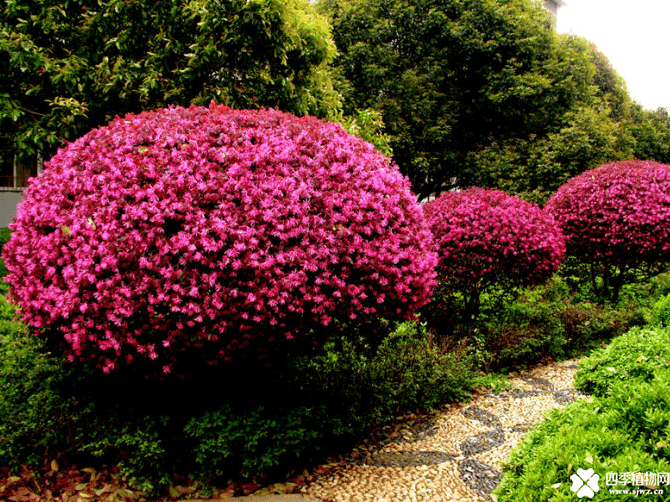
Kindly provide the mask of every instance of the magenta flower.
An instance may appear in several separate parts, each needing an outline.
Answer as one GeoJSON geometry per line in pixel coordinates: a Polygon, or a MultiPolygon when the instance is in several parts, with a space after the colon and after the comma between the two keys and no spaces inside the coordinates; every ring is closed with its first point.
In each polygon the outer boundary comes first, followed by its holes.
{"type": "Polygon", "coordinates": [[[593,275],[600,277],[599,293],[615,301],[623,284],[652,276],[667,269],[670,262],[670,166],[656,162],[637,160],[611,163],[585,172],[566,182],[547,203],[546,210],[555,217],[567,239],[567,253],[591,267],[593,275]]]}
{"type": "Polygon", "coordinates": [[[493,285],[508,289],[539,284],[551,277],[561,264],[565,249],[564,238],[553,218],[539,207],[498,190],[478,188],[471,188],[463,191],[445,192],[435,199],[425,204],[424,211],[433,231],[439,256],[438,275],[443,291],[462,294],[466,300],[468,315],[476,314],[480,293],[493,285]]]}
{"type": "Polygon", "coordinates": [[[153,360],[168,371],[184,351],[199,350],[209,363],[227,359],[253,341],[296,337],[307,328],[331,324],[336,319],[373,317],[406,318],[427,302],[435,283],[436,254],[431,250],[431,233],[407,181],[390,161],[366,142],[349,135],[339,126],[308,117],[300,118],[276,111],[238,111],[213,104],[209,107],[171,108],[119,118],[59,150],[40,177],[31,180],[15,219],[12,238],[4,248],[12,300],[18,304],[24,321],[42,334],[61,340],[66,356],[93,360],[106,370],[140,359],[153,360]]]}

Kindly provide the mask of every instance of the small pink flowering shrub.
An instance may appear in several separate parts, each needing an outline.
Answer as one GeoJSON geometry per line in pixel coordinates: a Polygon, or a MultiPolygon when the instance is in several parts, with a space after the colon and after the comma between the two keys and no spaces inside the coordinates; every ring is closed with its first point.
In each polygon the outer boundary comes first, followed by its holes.
{"type": "Polygon", "coordinates": [[[609,300],[616,301],[620,290],[624,284],[652,276],[667,269],[670,259],[670,166],[650,161],[625,161],[617,162],[584,172],[565,183],[547,203],[546,208],[558,221],[567,240],[567,253],[587,266],[596,292],[609,300]]]}
{"type": "Polygon", "coordinates": [[[209,107],[173,108],[126,116],[91,132],[58,152],[41,176],[31,181],[12,226],[13,236],[4,249],[12,300],[18,304],[25,323],[63,341],[69,358],[93,359],[106,370],[139,359],[153,360],[168,372],[184,351],[201,350],[205,361],[226,360],[253,340],[267,342],[299,336],[300,332],[342,320],[374,317],[406,318],[429,299],[434,283],[436,256],[431,250],[431,233],[407,181],[390,161],[366,142],[345,133],[341,126],[273,111],[240,111],[213,104],[209,107]]]}
{"type": "Polygon", "coordinates": [[[466,324],[479,309],[480,293],[494,286],[510,292],[516,287],[537,285],[551,277],[561,263],[564,252],[564,239],[552,217],[542,211],[538,206],[498,190],[474,188],[461,191],[445,192],[435,199],[425,204],[424,212],[432,228],[439,254],[438,273],[442,291],[448,297],[458,292],[464,299],[466,324]]]}

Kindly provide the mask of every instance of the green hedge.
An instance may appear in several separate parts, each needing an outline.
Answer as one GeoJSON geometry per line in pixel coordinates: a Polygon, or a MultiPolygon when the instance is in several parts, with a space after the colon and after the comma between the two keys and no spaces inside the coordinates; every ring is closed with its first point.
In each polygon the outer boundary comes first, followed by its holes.
{"type": "MultiPolygon", "coordinates": [[[[11,236],[11,230],[8,228],[0,228],[0,255],[4,244],[8,242],[11,236]]],[[[0,277],[4,277],[8,272],[4,264],[4,261],[0,257],[0,277]]]]}

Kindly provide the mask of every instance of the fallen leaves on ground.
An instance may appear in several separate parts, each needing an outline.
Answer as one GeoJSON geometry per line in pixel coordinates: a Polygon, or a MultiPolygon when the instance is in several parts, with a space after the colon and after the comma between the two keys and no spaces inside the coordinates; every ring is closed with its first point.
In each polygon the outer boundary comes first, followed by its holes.
{"type": "Polygon", "coordinates": [[[74,466],[60,467],[56,460],[49,463],[45,468],[37,470],[22,466],[18,472],[13,472],[7,467],[0,468],[0,499],[15,502],[51,501],[76,502],[93,500],[104,502],[119,502],[147,500],[145,493],[129,488],[119,481],[112,472],[99,472],[92,467],[78,468],[74,466]]]}
{"type": "MultiPolygon", "coordinates": [[[[11,470],[7,467],[0,467],[0,500],[12,502],[145,502],[220,501],[243,495],[260,495],[297,493],[316,476],[323,476],[345,466],[346,461],[342,455],[331,457],[309,470],[305,469],[290,476],[283,482],[261,485],[249,482],[233,482],[221,487],[205,486],[201,483],[185,478],[174,479],[174,484],[159,493],[147,494],[130,486],[117,474],[119,469],[98,470],[92,467],[79,467],[75,465],[62,465],[56,460],[49,461],[40,469],[32,469],[23,464],[18,470],[11,470]]],[[[374,429],[366,441],[353,450],[351,458],[364,457],[367,451],[379,443],[390,441],[417,425],[431,420],[432,413],[417,414],[408,413],[393,422],[374,429]]]]}

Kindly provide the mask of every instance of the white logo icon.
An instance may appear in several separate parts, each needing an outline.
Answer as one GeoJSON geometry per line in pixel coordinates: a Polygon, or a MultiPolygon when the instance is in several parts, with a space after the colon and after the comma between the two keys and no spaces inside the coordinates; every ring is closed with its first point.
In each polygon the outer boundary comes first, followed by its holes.
{"type": "Polygon", "coordinates": [[[599,475],[594,474],[594,470],[591,468],[586,470],[580,469],[577,470],[577,474],[573,474],[571,477],[573,484],[570,491],[576,492],[578,498],[586,497],[591,498],[599,491],[598,480],[599,482],[599,475]]]}

